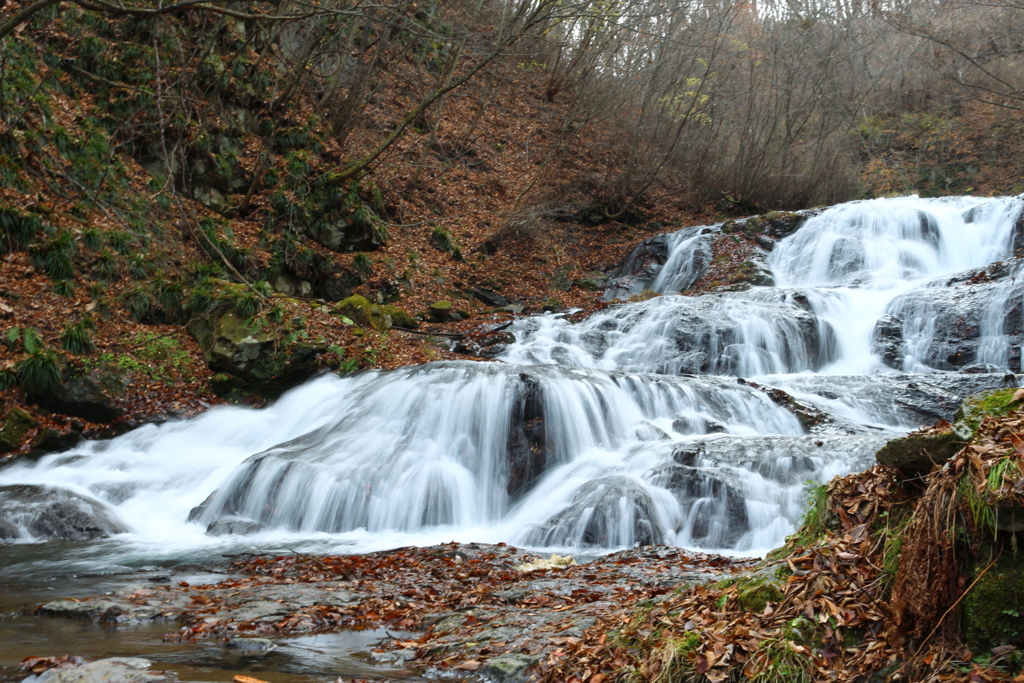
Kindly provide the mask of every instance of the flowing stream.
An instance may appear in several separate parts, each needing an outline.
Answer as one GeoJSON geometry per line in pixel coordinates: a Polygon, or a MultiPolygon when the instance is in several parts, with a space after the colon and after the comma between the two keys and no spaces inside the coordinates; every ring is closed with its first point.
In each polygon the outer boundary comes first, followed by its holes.
{"type": "Polygon", "coordinates": [[[721,226],[688,229],[667,237],[668,253],[648,285],[664,296],[616,304],[579,323],[553,313],[521,319],[511,329],[516,338],[497,362],[461,361],[314,379],[263,410],[221,407],[189,421],[147,426],[120,437],[0,469],[0,531],[19,538],[4,550],[0,570],[11,584],[44,575],[57,587],[66,575],[101,575],[193,564],[251,548],[350,553],[451,541],[505,542],[544,550],[595,553],[651,542],[739,554],[760,554],[781,544],[799,521],[807,484],[868,467],[886,440],[953,412],[961,399],[975,391],[1016,383],[1020,354],[1022,290],[1012,252],[1021,198],[900,199],[842,204],[813,217],[764,257],[775,285],[702,296],[679,295],[706,267],[710,241],[721,237],[721,226]],[[31,531],[56,491],[121,534],[87,543],[46,542],[31,531]]]}

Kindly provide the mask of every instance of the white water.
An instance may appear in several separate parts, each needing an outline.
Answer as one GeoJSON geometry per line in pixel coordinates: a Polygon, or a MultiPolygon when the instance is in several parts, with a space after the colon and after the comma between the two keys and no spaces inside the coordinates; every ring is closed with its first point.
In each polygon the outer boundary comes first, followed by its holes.
{"type": "MultiPolygon", "coordinates": [[[[872,329],[898,296],[917,291],[927,305],[930,282],[1007,256],[1020,199],[901,199],[846,204],[823,213],[776,247],[767,262],[781,287],[702,297],[666,296],[611,308],[575,325],[554,315],[520,320],[505,364],[458,362],[318,379],[292,391],[265,411],[220,407],[190,421],[145,427],[124,436],[0,470],[0,485],[26,483],[64,487],[106,503],[133,532],[93,546],[110,561],[149,561],[250,547],[360,551],[452,540],[510,543],[563,550],[604,550],[650,542],[755,554],[779,545],[800,517],[804,484],[869,466],[884,441],[924,420],[892,397],[919,385],[886,369],[872,351],[872,329]],[[735,377],[761,376],[757,383],[781,387],[833,417],[808,435],[793,413],[735,377]],[[247,536],[207,536],[207,525],[218,520],[246,520],[263,528],[247,536]],[[189,512],[217,491],[203,513],[189,523],[189,512]]],[[[998,315],[1019,289],[998,283],[986,304],[992,313],[982,320],[980,361],[1006,370],[1009,356],[998,315]]],[[[675,251],[654,281],[667,292],[693,281],[685,251],[695,235],[672,239],[675,251]]],[[[905,322],[906,370],[935,372],[921,363],[929,332],[917,315],[905,322]]],[[[937,384],[927,391],[955,400],[937,384]]]]}

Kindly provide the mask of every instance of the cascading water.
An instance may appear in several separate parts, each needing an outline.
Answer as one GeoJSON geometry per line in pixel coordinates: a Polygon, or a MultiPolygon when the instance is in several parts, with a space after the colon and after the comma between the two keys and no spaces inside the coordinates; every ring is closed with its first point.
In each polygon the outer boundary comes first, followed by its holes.
{"type": "Polygon", "coordinates": [[[267,543],[299,548],[364,550],[446,540],[505,542],[536,547],[605,550],[642,543],[662,543],[736,552],[760,553],[781,543],[800,516],[805,483],[869,466],[877,449],[895,434],[952,413],[961,398],[974,391],[1002,385],[1007,371],[1020,371],[1021,292],[1013,264],[992,265],[1011,254],[1021,199],[902,199],[850,203],[821,212],[776,245],[765,261],[778,286],[693,297],[674,295],[692,285],[710,262],[710,245],[722,226],[694,228],[661,238],[668,255],[663,265],[619,281],[619,294],[654,288],[667,296],[613,306],[577,324],[553,314],[522,319],[511,328],[517,338],[498,363],[450,362],[313,380],[263,411],[221,407],[193,420],[141,428],[124,436],[0,470],[0,537],[35,538],[24,499],[14,516],[4,507],[3,491],[46,497],[46,487],[102,506],[130,531],[104,543],[128,556],[156,557],[267,543]],[[997,374],[947,372],[965,367],[997,374]]]}

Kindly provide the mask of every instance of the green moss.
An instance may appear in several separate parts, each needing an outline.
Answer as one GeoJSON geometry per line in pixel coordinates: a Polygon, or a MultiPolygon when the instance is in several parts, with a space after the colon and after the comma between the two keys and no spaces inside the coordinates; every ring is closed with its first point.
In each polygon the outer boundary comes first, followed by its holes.
{"type": "Polygon", "coordinates": [[[386,307],[370,303],[366,298],[360,295],[353,295],[339,302],[334,309],[335,313],[347,317],[361,327],[368,328],[383,332],[390,328],[395,322],[395,316],[390,315],[388,309],[393,309],[397,316],[399,311],[404,315],[403,320],[411,317],[398,307],[390,306],[386,307]]]}
{"type": "Polygon", "coordinates": [[[28,413],[14,406],[8,413],[0,431],[0,453],[6,453],[17,449],[25,436],[37,423],[28,413]]]}
{"type": "Polygon", "coordinates": [[[954,430],[959,437],[966,440],[972,438],[985,417],[997,417],[1004,416],[1012,410],[1020,407],[1021,402],[1012,400],[1017,391],[1016,387],[997,390],[977,393],[970,396],[964,400],[954,417],[954,430]]]}
{"type": "MultiPolygon", "coordinates": [[[[984,574],[964,598],[962,613],[962,625],[966,643],[973,652],[979,653],[997,646],[1007,644],[1019,647],[1024,646],[1024,570],[1019,557],[1008,553],[984,574]]],[[[989,563],[983,561],[975,565],[971,571],[972,581],[978,577],[989,563]]]]}
{"type": "Polygon", "coordinates": [[[733,584],[737,590],[736,600],[739,607],[744,610],[758,614],[762,613],[769,603],[779,603],[784,597],[782,590],[784,583],[777,575],[777,566],[767,565],[746,576],[738,577],[733,584]]]}
{"type": "Polygon", "coordinates": [[[825,535],[835,520],[834,515],[828,511],[828,490],[826,485],[817,485],[811,484],[807,493],[807,508],[796,533],[790,537],[791,541],[798,545],[813,545],[825,535]]]}
{"type": "Polygon", "coordinates": [[[416,328],[419,323],[415,318],[402,308],[394,305],[384,305],[379,307],[382,312],[390,318],[392,326],[407,328],[416,328]]]}

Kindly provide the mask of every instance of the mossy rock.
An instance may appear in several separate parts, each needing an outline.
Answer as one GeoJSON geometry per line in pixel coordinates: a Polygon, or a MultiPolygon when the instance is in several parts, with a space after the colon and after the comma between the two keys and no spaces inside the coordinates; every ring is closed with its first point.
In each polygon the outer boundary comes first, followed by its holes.
{"type": "Polygon", "coordinates": [[[875,455],[880,464],[912,472],[926,472],[950,459],[965,445],[965,441],[958,436],[954,430],[934,435],[913,435],[891,440],[875,455]]]}
{"type": "Polygon", "coordinates": [[[272,397],[310,377],[317,369],[316,358],[328,348],[324,341],[303,342],[290,345],[286,343],[284,331],[273,328],[253,330],[245,319],[230,311],[215,314],[189,323],[187,329],[200,345],[212,370],[234,376],[243,382],[249,393],[272,397]]]}
{"type": "Polygon", "coordinates": [[[37,422],[26,412],[14,406],[8,413],[0,431],[0,453],[5,453],[19,449],[23,438],[36,426],[37,422]]]}
{"type": "Polygon", "coordinates": [[[604,274],[596,271],[574,281],[576,286],[587,291],[603,291],[607,285],[608,277],[604,274]]]}
{"type": "Polygon", "coordinates": [[[334,308],[335,313],[346,316],[361,327],[372,329],[382,332],[390,327],[390,321],[381,310],[380,306],[371,303],[364,297],[360,295],[353,295],[339,302],[334,308]]]}
{"type": "Polygon", "coordinates": [[[380,307],[384,314],[390,318],[392,326],[407,328],[417,328],[419,321],[402,308],[394,305],[384,305],[380,307]]]}
{"type": "Polygon", "coordinates": [[[451,301],[441,300],[430,305],[428,312],[429,317],[433,320],[441,322],[447,321],[452,318],[453,308],[451,301]]]}
{"type": "Polygon", "coordinates": [[[1019,389],[1012,387],[973,394],[964,400],[954,416],[954,430],[958,437],[966,441],[973,438],[984,417],[1000,417],[1021,406],[1021,401],[1014,401],[1013,397],[1019,389]]]}
{"type": "Polygon", "coordinates": [[[418,321],[400,307],[393,305],[380,305],[370,303],[364,296],[354,295],[345,299],[335,306],[334,312],[349,318],[361,328],[384,332],[394,326],[409,328],[414,328],[418,325],[418,321]]]}
{"type": "Polygon", "coordinates": [[[757,614],[762,613],[769,603],[779,603],[785,598],[782,589],[785,584],[785,578],[780,578],[779,566],[773,564],[768,564],[745,575],[719,583],[723,587],[735,586],[737,593],[737,604],[741,609],[757,614]]]}
{"type": "MultiPolygon", "coordinates": [[[[962,628],[966,643],[973,653],[978,654],[1000,645],[1013,645],[1019,648],[1024,647],[1024,564],[1019,556],[1006,554],[980,578],[964,599],[962,613],[962,628]]],[[[978,577],[989,563],[982,561],[973,567],[972,580],[978,577]]]]}
{"type": "Polygon", "coordinates": [[[738,267],[728,278],[729,283],[733,285],[764,286],[774,286],[775,283],[773,275],[766,269],[760,265],[752,261],[744,261],[738,267]]]}

